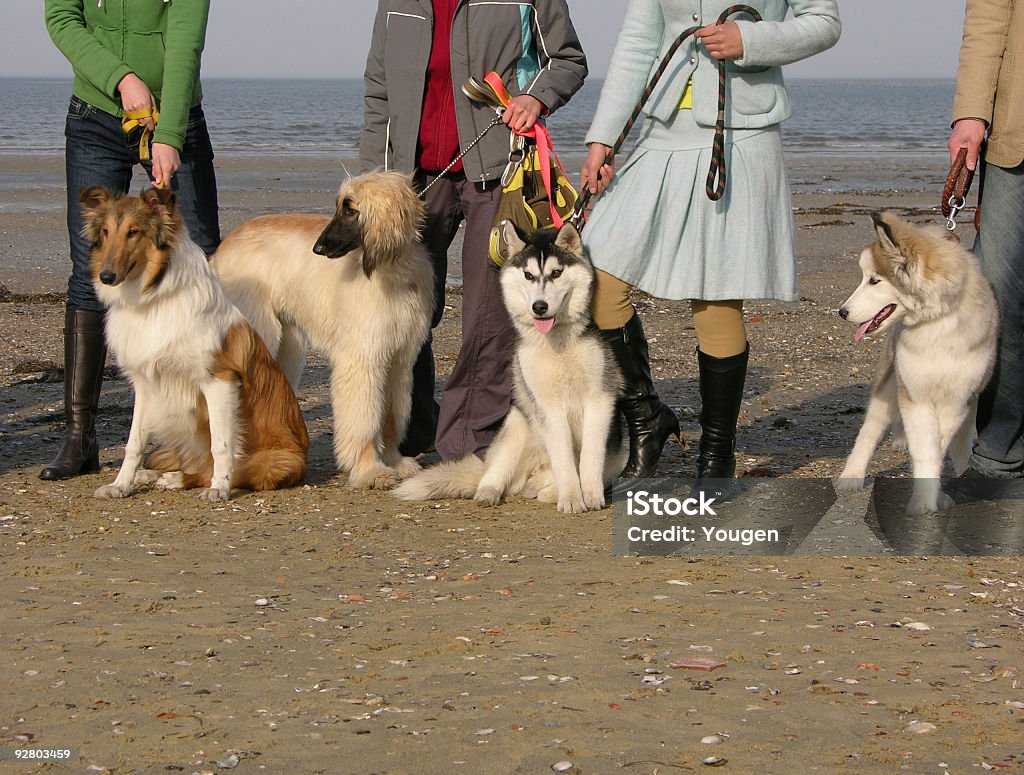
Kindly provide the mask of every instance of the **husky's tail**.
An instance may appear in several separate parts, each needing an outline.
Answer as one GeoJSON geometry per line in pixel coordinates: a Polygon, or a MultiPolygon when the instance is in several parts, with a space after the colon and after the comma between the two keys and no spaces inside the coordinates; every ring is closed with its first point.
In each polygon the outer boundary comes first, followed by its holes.
{"type": "Polygon", "coordinates": [[[424,470],[403,482],[390,492],[394,497],[407,501],[412,501],[451,498],[461,498],[470,499],[474,497],[485,469],[484,461],[474,455],[470,455],[458,461],[445,462],[424,470]]]}

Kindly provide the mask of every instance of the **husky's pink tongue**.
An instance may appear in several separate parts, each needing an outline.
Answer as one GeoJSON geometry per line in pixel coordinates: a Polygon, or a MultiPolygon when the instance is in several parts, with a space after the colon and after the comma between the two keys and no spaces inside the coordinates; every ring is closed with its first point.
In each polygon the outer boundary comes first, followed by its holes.
{"type": "Polygon", "coordinates": [[[555,320],[554,316],[546,318],[534,318],[534,324],[537,331],[543,334],[547,334],[552,330],[555,320]]]}
{"type": "Polygon", "coordinates": [[[860,325],[855,335],[855,342],[859,343],[866,334],[868,329],[875,320],[871,319],[860,325]]]}

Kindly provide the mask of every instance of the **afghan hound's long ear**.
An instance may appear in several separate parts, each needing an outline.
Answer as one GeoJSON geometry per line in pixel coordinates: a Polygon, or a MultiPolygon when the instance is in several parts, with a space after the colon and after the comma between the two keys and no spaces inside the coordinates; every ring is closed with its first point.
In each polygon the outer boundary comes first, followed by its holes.
{"type": "Polygon", "coordinates": [[[397,261],[407,254],[411,245],[418,237],[425,218],[424,204],[411,186],[408,177],[400,173],[371,173],[362,180],[355,179],[352,183],[359,212],[361,232],[363,270],[368,278],[373,272],[397,261]]]}
{"type": "Polygon", "coordinates": [[[178,232],[178,222],[176,216],[176,199],[174,193],[168,188],[150,188],[142,192],[140,197],[141,201],[150,208],[157,217],[156,245],[161,250],[165,249],[172,243],[178,232]]]}
{"type": "Polygon", "coordinates": [[[106,211],[106,207],[114,198],[112,193],[104,187],[84,187],[80,192],[79,199],[84,220],[83,229],[83,234],[92,245],[98,241],[100,226],[106,211]]]}

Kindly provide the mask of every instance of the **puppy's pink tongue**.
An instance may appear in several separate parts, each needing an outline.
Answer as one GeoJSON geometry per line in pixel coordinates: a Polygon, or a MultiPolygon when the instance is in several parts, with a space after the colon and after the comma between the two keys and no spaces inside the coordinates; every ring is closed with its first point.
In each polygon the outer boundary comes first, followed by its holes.
{"type": "Polygon", "coordinates": [[[554,316],[547,318],[534,318],[534,324],[537,331],[543,334],[547,334],[552,330],[555,320],[554,316]]]}
{"type": "Polygon", "coordinates": [[[868,329],[873,321],[874,320],[868,320],[859,327],[855,335],[855,342],[859,343],[866,334],[868,329]]]}

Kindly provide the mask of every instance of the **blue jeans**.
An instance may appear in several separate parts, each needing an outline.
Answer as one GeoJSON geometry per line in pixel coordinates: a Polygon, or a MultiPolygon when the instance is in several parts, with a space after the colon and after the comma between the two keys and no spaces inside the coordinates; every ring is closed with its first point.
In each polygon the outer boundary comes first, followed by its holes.
{"type": "MultiPolygon", "coordinates": [[[[117,194],[128,193],[134,165],[142,163],[147,173],[152,174],[151,162],[141,162],[139,158],[140,128],[127,135],[122,131],[120,119],[72,96],[66,122],[67,217],[72,265],[68,286],[67,308],[100,312],[105,309],[94,293],[89,262],[89,242],[82,236],[83,218],[78,194],[85,187],[102,186],[117,194]]],[[[180,155],[181,167],[170,181],[180,212],[193,240],[210,256],[220,243],[218,207],[212,147],[201,105],[190,110],[185,143],[180,155]]]]}
{"type": "Polygon", "coordinates": [[[993,478],[1024,477],[1024,163],[1010,170],[986,163],[980,230],[974,248],[984,273],[994,288],[1000,311],[1000,338],[995,374],[979,400],[978,419],[979,441],[971,457],[970,466],[983,475],[993,478]]]}

